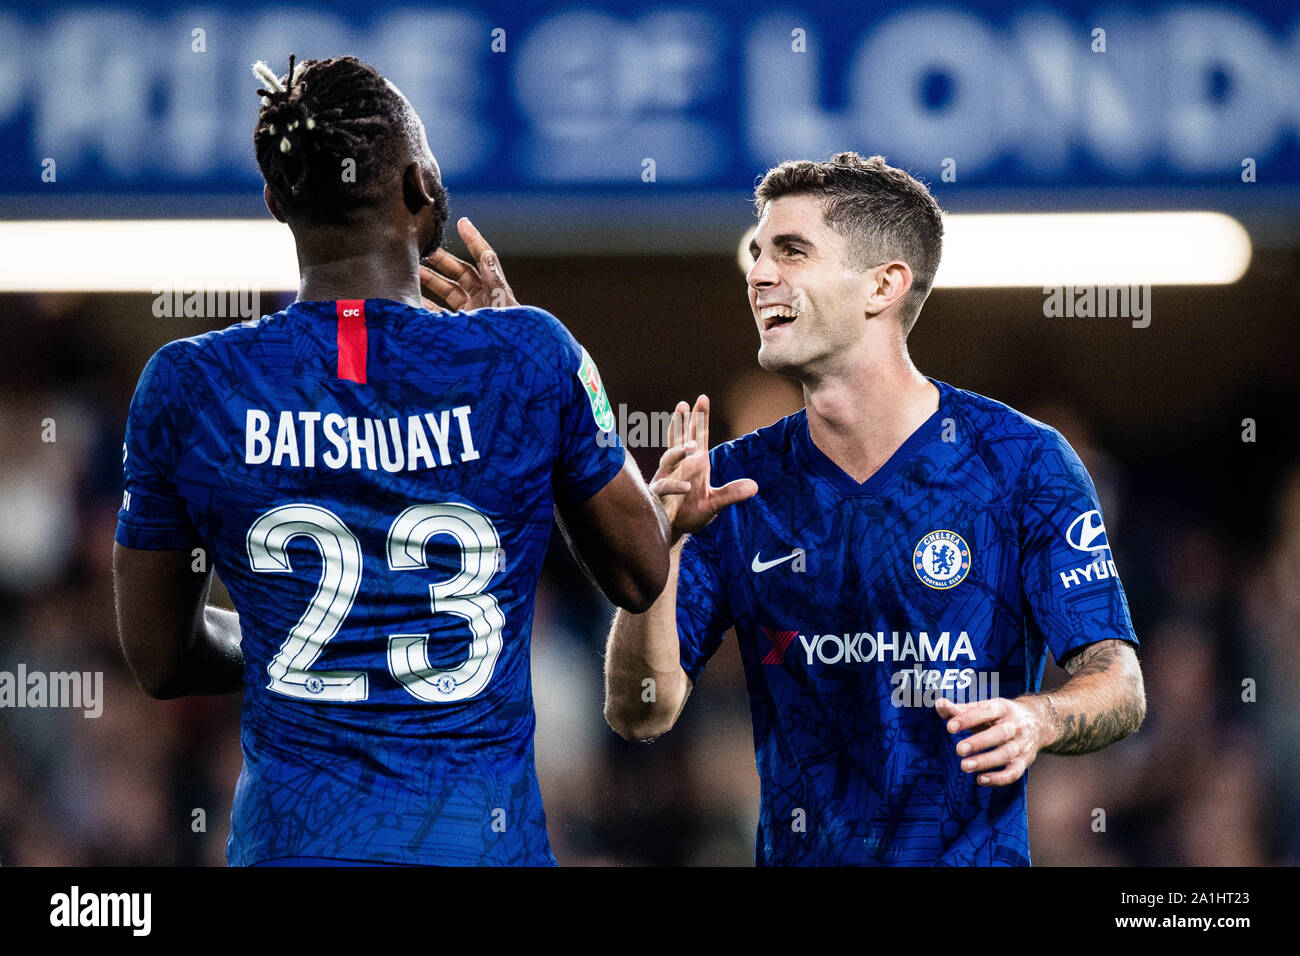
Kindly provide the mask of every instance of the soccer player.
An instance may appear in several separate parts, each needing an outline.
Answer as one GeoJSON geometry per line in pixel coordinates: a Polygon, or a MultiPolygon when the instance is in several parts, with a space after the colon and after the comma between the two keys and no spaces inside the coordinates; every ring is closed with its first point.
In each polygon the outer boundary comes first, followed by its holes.
{"type": "Polygon", "coordinates": [[[827,162],[791,161],[771,169],[756,189],[757,224],[747,282],[762,366],[802,384],[804,410],[708,452],[708,400],[677,406],[673,440],[650,487],[665,501],[675,542],[668,586],[648,612],[618,611],[608,643],[606,717],[628,739],[651,740],[672,727],[705,663],[734,626],[746,674],[761,787],[758,864],[1029,864],[1025,772],[1039,751],[1082,755],[1136,731],[1146,707],[1128,607],[1112,561],[1095,490],[1080,460],[1057,431],[998,402],[923,376],[910,360],[905,341],[931,288],[940,257],[942,224],[939,206],[921,183],[878,158],[843,152],[827,162]],[[1071,676],[1057,692],[1037,693],[1048,648],[1071,676]]]}
{"type": "Polygon", "coordinates": [[[610,407],[593,360],[551,314],[514,305],[495,255],[465,219],[459,225],[476,262],[465,263],[438,248],[446,216],[446,194],[422,124],[401,92],[374,69],[350,56],[296,64],[283,79],[259,64],[264,96],[254,140],[269,210],[294,234],[302,277],[297,300],[280,313],[163,346],[146,365],[130,408],[124,455],[125,487],[114,551],[119,630],[128,664],[153,697],[243,691],[242,761],[227,852],[232,863],[553,864],[534,765],[529,643],[537,582],[555,511],[583,564],[612,602],[643,611],[664,587],[670,532],[662,509],[613,435],[610,407]],[[212,570],[195,574],[197,548],[220,574],[238,614],[205,606],[212,570]],[[434,313],[424,306],[423,287],[463,311],[434,313]]]}

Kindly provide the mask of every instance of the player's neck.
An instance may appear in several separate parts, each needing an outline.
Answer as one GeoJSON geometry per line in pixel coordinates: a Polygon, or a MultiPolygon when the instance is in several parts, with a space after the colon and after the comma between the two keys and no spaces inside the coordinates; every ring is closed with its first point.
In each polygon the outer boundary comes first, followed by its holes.
{"type": "Polygon", "coordinates": [[[300,277],[298,299],[302,301],[327,301],[343,299],[390,299],[418,308],[422,307],[419,277],[418,253],[409,236],[370,232],[360,233],[351,228],[331,228],[313,230],[309,241],[298,241],[300,277]]]}
{"type": "Polygon", "coordinates": [[[918,371],[905,352],[888,360],[860,366],[850,372],[824,378],[813,384],[804,384],[804,395],[811,438],[819,450],[856,481],[863,482],[870,478],[938,408],[939,390],[918,371]]]}

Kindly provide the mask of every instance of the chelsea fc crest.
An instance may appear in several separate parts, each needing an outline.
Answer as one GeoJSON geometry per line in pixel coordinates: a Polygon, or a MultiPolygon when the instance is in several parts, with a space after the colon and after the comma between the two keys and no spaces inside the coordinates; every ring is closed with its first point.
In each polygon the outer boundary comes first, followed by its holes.
{"type": "Polygon", "coordinates": [[[943,590],[951,588],[963,581],[970,568],[971,555],[969,547],[962,537],[951,531],[938,529],[922,538],[914,550],[913,559],[914,569],[920,581],[931,588],[943,590]]]}

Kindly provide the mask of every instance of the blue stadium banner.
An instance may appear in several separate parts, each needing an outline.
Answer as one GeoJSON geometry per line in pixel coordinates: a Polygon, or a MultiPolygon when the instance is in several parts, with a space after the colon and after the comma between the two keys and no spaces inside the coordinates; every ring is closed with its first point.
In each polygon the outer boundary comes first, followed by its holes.
{"type": "Polygon", "coordinates": [[[841,148],[881,153],[928,180],[990,190],[1157,189],[1166,196],[1214,189],[1221,198],[1251,180],[1300,206],[1300,8],[1291,2],[1169,4],[964,0],[946,4],[611,0],[559,7],[500,1],[362,5],[331,0],[295,5],[265,2],[166,4],[144,0],[53,2],[39,6],[0,2],[0,215],[38,215],[55,193],[125,203],[147,215],[167,196],[256,197],[260,181],[250,145],[258,102],[249,66],[262,58],[282,72],[292,51],[301,59],[350,52],[374,63],[408,95],[427,123],[430,142],[456,195],[619,198],[657,183],[683,194],[745,193],[763,168],[788,157],[823,157],[841,148]]]}

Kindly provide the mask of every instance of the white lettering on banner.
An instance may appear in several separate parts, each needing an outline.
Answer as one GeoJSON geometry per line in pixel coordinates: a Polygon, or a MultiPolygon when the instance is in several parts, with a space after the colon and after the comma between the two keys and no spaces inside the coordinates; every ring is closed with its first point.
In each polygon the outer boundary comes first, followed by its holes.
{"type": "Polygon", "coordinates": [[[1105,174],[1132,179],[1151,162],[1164,162],[1187,175],[1204,176],[1264,150],[1273,153],[1300,124],[1300,116],[1277,91],[1288,88],[1296,71],[1295,40],[1273,35],[1259,17],[1226,5],[1167,9],[1155,16],[1141,16],[1135,7],[1108,7],[1112,34],[1129,37],[1132,54],[1123,61],[1094,55],[1067,17],[1027,3],[1004,26],[959,8],[904,10],[871,22],[841,61],[821,55],[829,46],[814,25],[807,29],[807,53],[789,56],[789,14],[765,15],[748,28],[743,55],[745,132],[752,155],[767,164],[798,156],[822,157],[860,141],[899,165],[936,162],[935,157],[962,156],[963,176],[982,173],[1010,155],[1030,177],[1047,180],[1061,175],[1080,151],[1105,174]],[[1205,96],[1206,75],[1222,74],[1222,96],[1205,96]],[[1151,62],[1162,62],[1161,83],[1150,83],[1151,62]],[[844,103],[838,110],[823,106],[825,97],[844,103]]]}
{"type": "Polygon", "coordinates": [[[247,143],[228,128],[252,129],[257,108],[245,65],[261,58],[284,70],[290,49],[382,51],[385,71],[425,120],[429,142],[458,144],[438,156],[445,176],[455,180],[487,170],[507,144],[515,150],[504,166],[537,183],[641,182],[628,158],[653,157],[659,182],[712,184],[737,163],[756,168],[794,156],[819,157],[864,141],[899,165],[933,164],[940,157],[961,157],[963,180],[989,172],[1009,157],[1020,175],[1052,183],[1083,159],[1103,177],[1132,181],[1160,165],[1176,176],[1205,178],[1252,157],[1260,167],[1294,141],[1300,122],[1293,95],[1298,35],[1225,1],[1148,10],[1132,0],[1105,8],[1112,53],[1094,54],[1073,13],[1022,0],[995,19],[961,5],[798,20],[802,52],[792,56],[789,13],[756,14],[732,1],[684,8],[668,3],[516,13],[505,26],[522,39],[507,57],[507,104],[493,101],[489,38],[494,25],[467,2],[417,10],[388,9],[365,21],[306,6],[286,13],[268,2],[203,14],[208,34],[230,38],[196,57],[187,43],[164,44],[163,37],[190,35],[193,15],[161,13],[128,0],[122,4],[54,2],[41,19],[0,11],[0,122],[31,133],[8,144],[11,170],[57,155],[63,175],[96,168],[109,184],[248,182],[247,143]],[[727,96],[721,64],[736,64],[741,95],[727,96]],[[44,63],[76,63],[54,75],[39,66],[44,63]],[[1159,63],[1161,83],[1151,82],[1152,63],[1159,63]],[[452,84],[465,95],[441,95],[452,84]]]}

